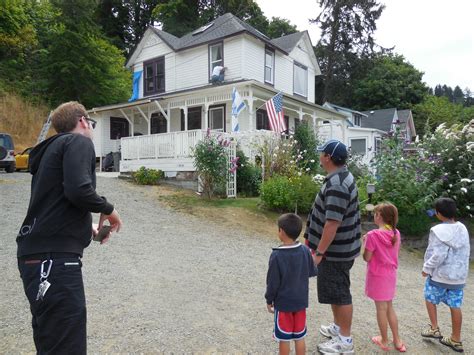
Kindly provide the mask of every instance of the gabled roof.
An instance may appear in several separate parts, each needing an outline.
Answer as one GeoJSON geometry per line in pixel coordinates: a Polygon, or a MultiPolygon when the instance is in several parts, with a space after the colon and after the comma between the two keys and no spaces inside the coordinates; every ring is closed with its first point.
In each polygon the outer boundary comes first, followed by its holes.
{"type": "Polygon", "coordinates": [[[292,51],[299,41],[303,35],[305,31],[301,32],[299,32],[287,35],[274,39],[270,40],[274,45],[283,49],[288,53],[292,51]]]}
{"type": "Polygon", "coordinates": [[[325,106],[326,104],[332,108],[337,111],[345,111],[354,113],[364,116],[362,117],[367,117],[367,114],[351,109],[334,104],[329,102],[325,102],[325,106]]]}
{"type": "Polygon", "coordinates": [[[397,108],[391,108],[389,109],[385,109],[369,111],[362,111],[362,115],[363,114],[368,116],[361,119],[361,127],[368,128],[373,128],[388,132],[390,131],[395,113],[397,112],[397,108]]]}
{"type": "Polygon", "coordinates": [[[274,42],[268,37],[250,25],[230,13],[226,13],[207,24],[201,27],[206,29],[196,34],[197,29],[179,38],[152,26],[148,27],[167,44],[174,50],[178,51],[219,40],[225,38],[245,32],[257,38],[287,54],[288,53],[285,48],[274,42]]]}
{"type": "Polygon", "coordinates": [[[411,114],[411,110],[407,109],[408,110],[398,110],[397,112],[399,121],[403,123],[407,123],[411,114]]]}

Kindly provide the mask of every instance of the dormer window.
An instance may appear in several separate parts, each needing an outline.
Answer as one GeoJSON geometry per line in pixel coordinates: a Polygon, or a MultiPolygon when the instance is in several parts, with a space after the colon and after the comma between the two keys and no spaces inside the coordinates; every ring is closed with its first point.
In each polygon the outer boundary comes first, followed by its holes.
{"type": "Polygon", "coordinates": [[[164,57],[160,57],[146,62],[144,62],[144,74],[145,72],[144,81],[144,97],[152,94],[161,93],[165,91],[165,62],[164,57]]]}
{"type": "Polygon", "coordinates": [[[361,125],[361,116],[357,114],[354,114],[353,119],[353,124],[356,126],[360,127],[361,125]]]}
{"type": "Polygon", "coordinates": [[[223,54],[223,42],[215,44],[209,46],[209,77],[211,77],[214,67],[219,66],[224,67],[223,54]]]}

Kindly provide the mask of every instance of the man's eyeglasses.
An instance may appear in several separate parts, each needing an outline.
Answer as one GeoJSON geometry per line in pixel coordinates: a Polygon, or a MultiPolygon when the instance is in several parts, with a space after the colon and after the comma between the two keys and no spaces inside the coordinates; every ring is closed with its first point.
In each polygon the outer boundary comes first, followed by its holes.
{"type": "Polygon", "coordinates": [[[97,123],[98,122],[94,120],[87,116],[82,116],[82,118],[88,121],[92,127],[92,129],[95,129],[97,123]]]}

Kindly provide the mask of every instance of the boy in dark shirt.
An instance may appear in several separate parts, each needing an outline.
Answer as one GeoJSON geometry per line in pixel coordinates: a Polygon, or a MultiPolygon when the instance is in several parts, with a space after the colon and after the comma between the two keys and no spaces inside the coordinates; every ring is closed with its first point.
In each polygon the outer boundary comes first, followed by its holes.
{"type": "Polygon", "coordinates": [[[274,320],[275,324],[273,336],[279,343],[279,354],[289,354],[291,340],[295,340],[295,348],[296,354],[304,354],[306,350],[304,338],[306,334],[306,308],[308,307],[309,277],[316,276],[317,271],[309,248],[296,241],[302,231],[302,220],[295,214],[289,213],[278,217],[278,235],[283,244],[273,250],[269,262],[269,267],[267,275],[267,287],[265,295],[268,311],[274,314],[274,320]]]}

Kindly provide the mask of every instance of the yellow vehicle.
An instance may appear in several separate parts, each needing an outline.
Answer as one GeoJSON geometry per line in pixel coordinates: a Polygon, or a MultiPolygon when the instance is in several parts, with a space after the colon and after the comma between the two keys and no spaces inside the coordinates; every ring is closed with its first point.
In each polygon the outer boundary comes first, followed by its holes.
{"type": "Polygon", "coordinates": [[[29,154],[32,149],[32,147],[25,149],[22,153],[15,155],[16,165],[16,170],[29,170],[29,154]]]}

